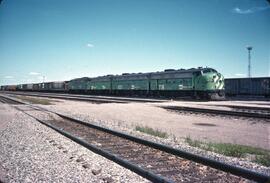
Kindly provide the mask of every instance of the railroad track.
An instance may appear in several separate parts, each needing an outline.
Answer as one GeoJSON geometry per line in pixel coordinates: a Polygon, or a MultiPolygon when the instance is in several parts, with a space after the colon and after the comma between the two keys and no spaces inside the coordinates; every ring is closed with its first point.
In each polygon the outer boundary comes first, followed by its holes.
{"type": "Polygon", "coordinates": [[[270,181],[270,177],[265,175],[242,168],[233,166],[217,161],[183,151],[164,145],[142,139],[116,131],[91,124],[39,107],[28,104],[24,105],[13,106],[19,110],[35,119],[41,123],[51,128],[81,145],[113,161],[154,182],[239,182],[248,179],[260,182],[265,182],[270,181]]]}
{"type": "Polygon", "coordinates": [[[254,113],[269,114],[270,114],[270,108],[260,107],[243,106],[233,106],[227,105],[226,107],[232,108],[233,110],[243,112],[254,113]]]}
{"type": "MultiPolygon", "coordinates": [[[[240,111],[244,112],[255,113],[270,114],[270,107],[266,107],[250,106],[234,105],[220,105],[208,104],[208,106],[224,107],[227,107],[235,111],[240,111]]],[[[200,105],[204,105],[206,104],[202,104],[200,105]]]]}
{"type": "Polygon", "coordinates": [[[181,106],[159,106],[162,108],[179,112],[190,112],[195,113],[212,114],[219,115],[234,116],[251,118],[270,119],[270,112],[266,111],[250,110],[248,110],[248,111],[244,109],[242,111],[239,107],[238,111],[236,106],[234,106],[236,110],[228,111],[230,110],[223,110],[204,108],[193,107],[181,106]]]}
{"type": "Polygon", "coordinates": [[[114,97],[99,96],[87,95],[82,95],[68,94],[50,93],[45,93],[39,92],[41,93],[25,92],[5,92],[7,91],[1,93],[3,93],[17,95],[31,96],[38,97],[43,97],[60,99],[71,100],[84,101],[88,102],[103,103],[119,103],[138,102],[151,102],[149,103],[158,102],[164,102],[169,100],[148,99],[138,98],[114,97]]]}
{"type": "Polygon", "coordinates": [[[21,104],[23,103],[16,100],[14,100],[10,98],[5,97],[0,95],[0,103],[11,104],[16,105],[21,104]]]}

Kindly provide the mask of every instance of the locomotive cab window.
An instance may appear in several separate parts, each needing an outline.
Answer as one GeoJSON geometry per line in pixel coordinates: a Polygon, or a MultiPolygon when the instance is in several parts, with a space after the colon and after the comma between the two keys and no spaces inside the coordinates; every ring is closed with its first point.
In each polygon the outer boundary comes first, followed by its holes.
{"type": "Polygon", "coordinates": [[[208,68],[203,70],[203,74],[207,73],[211,73],[212,72],[216,73],[217,71],[213,69],[208,68]]]}
{"type": "Polygon", "coordinates": [[[198,72],[194,72],[195,77],[196,76],[198,76],[202,75],[201,71],[196,71],[198,72]]]}

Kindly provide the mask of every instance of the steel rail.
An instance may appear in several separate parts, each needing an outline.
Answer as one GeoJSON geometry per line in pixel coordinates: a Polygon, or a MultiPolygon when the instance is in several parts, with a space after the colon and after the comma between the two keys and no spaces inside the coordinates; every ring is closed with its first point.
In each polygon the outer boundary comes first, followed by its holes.
{"type": "Polygon", "coordinates": [[[74,97],[70,96],[66,96],[50,95],[42,94],[38,95],[40,94],[22,93],[10,93],[8,94],[19,95],[27,96],[40,97],[52,98],[59,99],[72,100],[79,101],[92,102],[109,103],[128,103],[125,101],[109,99],[107,100],[108,99],[91,98],[74,97]]]}
{"type": "Polygon", "coordinates": [[[259,113],[243,112],[236,111],[220,110],[214,109],[198,108],[194,107],[178,106],[161,106],[162,108],[171,110],[180,111],[185,111],[192,112],[203,113],[216,114],[220,115],[235,116],[244,117],[257,118],[270,119],[270,114],[259,113]]]}
{"type": "Polygon", "coordinates": [[[11,98],[1,95],[0,96],[0,101],[4,103],[13,104],[24,104],[24,103],[11,98]]]}
{"type": "MultiPolygon", "coordinates": [[[[207,106],[222,107],[226,107],[234,109],[249,110],[261,111],[265,111],[270,113],[270,107],[266,107],[254,106],[248,106],[238,105],[226,104],[228,105],[220,104],[222,105],[214,104],[207,104],[207,106]]],[[[206,105],[204,104],[198,104],[201,105],[206,105]]],[[[264,105],[268,105],[266,104],[261,104],[264,105]]]]}
{"type": "Polygon", "coordinates": [[[5,93],[17,95],[33,96],[40,97],[56,98],[63,99],[75,100],[84,101],[88,101],[107,102],[121,103],[134,102],[163,102],[167,100],[147,99],[132,98],[114,97],[105,97],[89,95],[78,95],[68,94],[50,93],[41,93],[43,92],[38,93],[34,92],[35,93],[27,92],[19,92],[21,93],[15,92],[3,92],[5,93]]]}

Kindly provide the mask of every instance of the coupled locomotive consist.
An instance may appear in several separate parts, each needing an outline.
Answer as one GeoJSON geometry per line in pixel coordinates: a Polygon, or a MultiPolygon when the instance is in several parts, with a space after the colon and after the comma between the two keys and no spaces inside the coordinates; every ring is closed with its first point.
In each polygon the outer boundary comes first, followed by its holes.
{"type": "Polygon", "coordinates": [[[225,98],[224,85],[224,76],[212,68],[200,68],[184,69],[175,70],[173,69],[168,69],[160,72],[138,73],[125,73],[121,75],[109,75],[91,78],[87,77],[79,78],[63,82],[52,82],[31,84],[17,85],[17,90],[26,91],[36,91],[57,92],[80,93],[88,94],[119,95],[123,96],[127,95],[144,96],[153,96],[176,97],[190,96],[195,98],[215,100],[225,98]]]}

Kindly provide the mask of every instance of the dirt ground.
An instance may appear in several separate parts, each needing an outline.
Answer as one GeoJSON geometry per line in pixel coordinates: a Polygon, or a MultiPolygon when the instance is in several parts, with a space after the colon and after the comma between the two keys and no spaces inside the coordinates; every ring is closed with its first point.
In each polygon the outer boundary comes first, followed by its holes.
{"type": "Polygon", "coordinates": [[[237,117],[232,117],[214,116],[185,113],[179,113],[167,110],[159,107],[161,105],[175,105],[196,106],[204,107],[210,105],[244,105],[265,107],[269,106],[269,102],[251,102],[251,103],[239,101],[228,102],[224,101],[220,102],[184,102],[174,101],[163,103],[136,103],[118,104],[114,103],[102,104],[94,104],[85,102],[68,101],[58,102],[54,104],[46,107],[71,114],[80,114],[96,121],[107,121],[132,128],[134,129],[136,125],[152,127],[166,132],[178,138],[184,138],[188,137],[199,140],[214,142],[220,142],[247,145],[266,149],[270,149],[270,124],[269,120],[260,120],[237,117]]]}
{"type": "Polygon", "coordinates": [[[9,121],[11,120],[14,115],[14,113],[10,111],[8,106],[6,105],[0,105],[0,112],[1,116],[0,123],[0,134],[1,132],[1,131],[5,130],[7,126],[9,121]]]}

